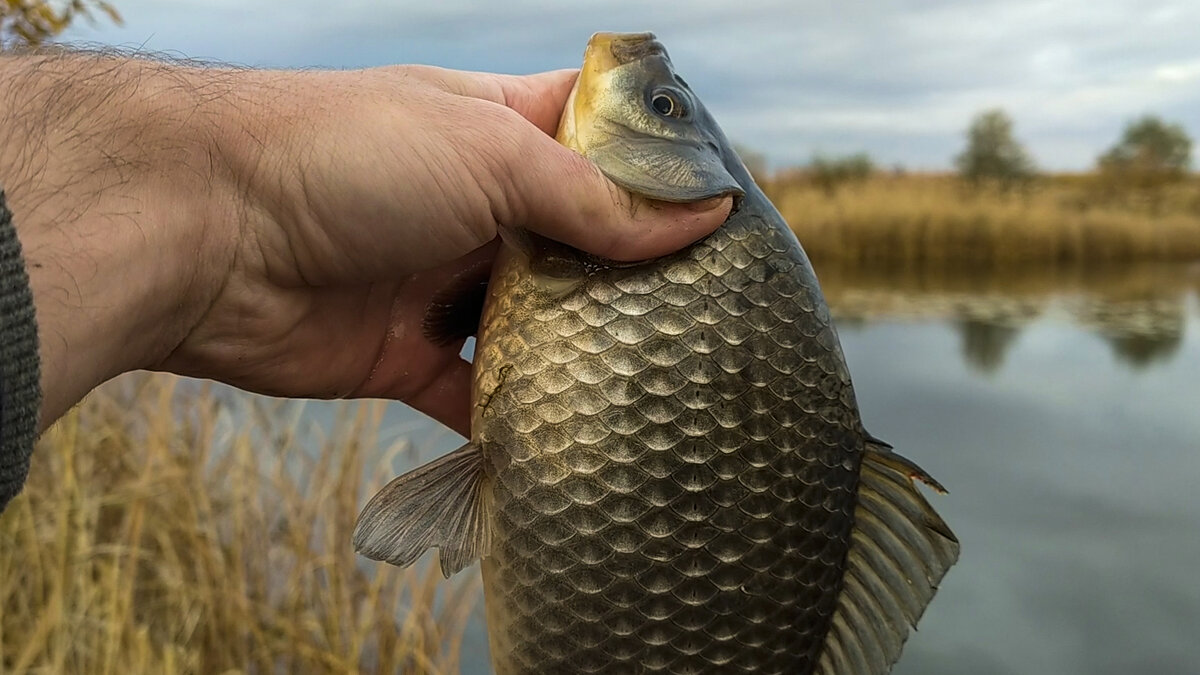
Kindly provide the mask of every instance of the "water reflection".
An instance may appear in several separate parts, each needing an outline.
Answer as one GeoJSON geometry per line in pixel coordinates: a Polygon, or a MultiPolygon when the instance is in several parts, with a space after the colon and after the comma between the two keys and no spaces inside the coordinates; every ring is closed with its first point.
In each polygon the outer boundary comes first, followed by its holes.
{"type": "Polygon", "coordinates": [[[1006,354],[1020,333],[1020,328],[1011,324],[997,323],[985,320],[967,318],[958,321],[957,326],[961,336],[961,351],[965,362],[979,372],[990,374],[998,371],[1003,364],[1006,354]]]}
{"type": "Polygon", "coordinates": [[[1113,349],[1115,354],[1127,363],[1136,367],[1143,367],[1159,361],[1166,361],[1177,352],[1182,342],[1182,333],[1172,335],[1154,336],[1140,335],[1136,334],[1123,336],[1119,335],[1109,337],[1109,342],[1113,349]]]}
{"type": "Polygon", "coordinates": [[[962,541],[962,558],[946,579],[895,670],[895,675],[1054,673],[1060,675],[1135,673],[1185,674],[1198,672],[1200,644],[1193,636],[1200,621],[1200,588],[1193,568],[1200,555],[1200,504],[1194,494],[1200,479],[1200,393],[1194,379],[1200,368],[1200,266],[1148,267],[1082,271],[913,275],[904,272],[823,270],[817,266],[839,326],[865,420],[874,431],[930,471],[952,491],[934,503],[962,541]]]}
{"type": "Polygon", "coordinates": [[[1200,265],[1145,265],[1098,269],[932,271],[826,268],[817,267],[826,296],[842,330],[858,330],[871,321],[945,321],[955,326],[960,337],[962,358],[974,371],[991,375],[1003,368],[1006,356],[1025,328],[1041,318],[1063,319],[1101,337],[1109,345],[1115,358],[1136,370],[1171,361],[1183,343],[1188,304],[1200,288],[1200,265]]]}
{"type": "Polygon", "coordinates": [[[1105,338],[1118,358],[1134,367],[1144,367],[1157,362],[1166,362],[1177,353],[1182,342],[1185,323],[1186,299],[1150,296],[1130,299],[1085,303],[1075,310],[1079,322],[1105,338]]]}

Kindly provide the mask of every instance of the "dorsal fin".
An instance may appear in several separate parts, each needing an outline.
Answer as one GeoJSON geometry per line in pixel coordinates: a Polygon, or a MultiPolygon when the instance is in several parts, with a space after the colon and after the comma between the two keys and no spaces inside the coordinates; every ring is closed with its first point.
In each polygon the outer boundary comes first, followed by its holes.
{"type": "Polygon", "coordinates": [[[468,443],[457,450],[395,478],[369,501],[360,515],[353,536],[354,549],[366,557],[404,567],[411,565],[430,547],[439,547],[441,571],[447,578],[489,552],[490,532],[487,521],[487,501],[484,492],[483,456],[478,445],[468,443]]]}
{"type": "Polygon", "coordinates": [[[941,579],[959,556],[959,542],[917,488],[913,479],[919,479],[943,493],[945,489],[915,464],[891,451],[885,444],[871,440],[867,442],[861,472],[855,518],[843,586],[819,662],[816,675],[886,675],[900,655],[902,646],[933,596],[941,579]]]}

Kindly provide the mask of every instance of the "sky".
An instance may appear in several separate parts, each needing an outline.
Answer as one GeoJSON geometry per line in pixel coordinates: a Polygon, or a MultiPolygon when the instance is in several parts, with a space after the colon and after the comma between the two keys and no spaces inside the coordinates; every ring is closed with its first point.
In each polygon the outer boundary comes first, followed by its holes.
{"type": "Polygon", "coordinates": [[[481,0],[341,0],[110,0],[126,19],[120,28],[103,19],[70,28],[65,41],[115,45],[258,67],[355,68],[398,63],[421,63],[464,69],[519,73],[578,66],[589,34],[597,30],[654,31],[666,46],[675,65],[733,141],[763,154],[775,168],[804,164],[816,154],[869,153],[879,166],[927,170],[950,169],[972,115],[991,107],[1001,106],[1014,118],[1016,135],[1044,170],[1085,170],[1118,138],[1124,125],[1144,113],[1158,114],[1200,137],[1200,0],[757,0],[629,1],[481,0]]]}

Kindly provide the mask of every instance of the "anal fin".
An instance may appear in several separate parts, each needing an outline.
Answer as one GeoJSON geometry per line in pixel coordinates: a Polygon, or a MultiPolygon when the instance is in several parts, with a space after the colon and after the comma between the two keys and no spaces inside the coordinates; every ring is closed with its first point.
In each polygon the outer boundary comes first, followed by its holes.
{"type": "Polygon", "coordinates": [[[905,640],[933,597],[942,578],[959,556],[959,543],[949,528],[920,492],[913,479],[921,480],[942,493],[945,489],[914,463],[891,451],[889,446],[870,437],[866,444],[858,491],[858,500],[843,586],[816,672],[820,675],[886,675],[899,657],[905,640]]]}
{"type": "Polygon", "coordinates": [[[411,565],[429,548],[438,547],[443,575],[449,577],[489,552],[490,543],[483,469],[484,459],[478,445],[469,443],[454,451],[394,479],[369,501],[359,516],[353,536],[354,549],[366,557],[404,567],[411,565]]]}

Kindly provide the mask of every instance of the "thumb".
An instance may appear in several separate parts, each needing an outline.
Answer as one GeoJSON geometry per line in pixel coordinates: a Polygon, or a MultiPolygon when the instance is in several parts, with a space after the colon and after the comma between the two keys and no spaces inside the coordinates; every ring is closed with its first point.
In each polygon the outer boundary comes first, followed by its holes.
{"type": "Polygon", "coordinates": [[[528,132],[521,135],[519,152],[507,154],[510,166],[503,168],[511,211],[521,221],[507,224],[525,227],[537,233],[600,256],[621,261],[644,260],[674,252],[711,233],[723,224],[732,210],[733,198],[728,196],[690,204],[659,202],[633,195],[607,178],[594,163],[560,144],[527,123],[528,132]]]}
{"type": "Polygon", "coordinates": [[[693,204],[675,204],[639,198],[613,183],[589,160],[557,143],[552,137],[578,72],[575,68],[521,76],[488,74],[430,68],[409,68],[409,73],[435,83],[446,91],[499,104],[516,113],[510,120],[499,157],[491,157],[494,183],[503,187],[504,212],[513,221],[501,224],[524,227],[577,248],[615,260],[642,260],[674,252],[714,231],[728,218],[734,201],[730,196],[693,204]]]}

